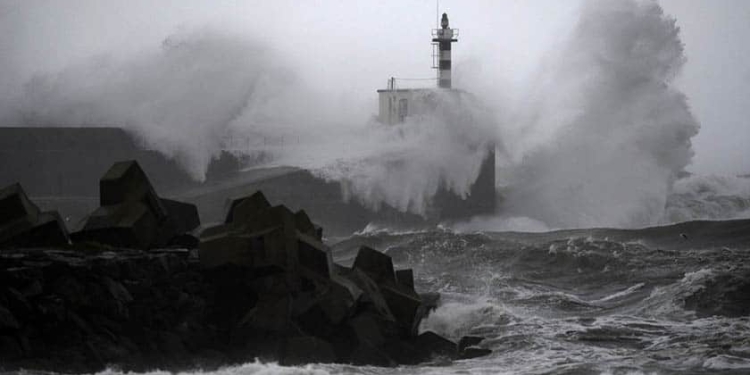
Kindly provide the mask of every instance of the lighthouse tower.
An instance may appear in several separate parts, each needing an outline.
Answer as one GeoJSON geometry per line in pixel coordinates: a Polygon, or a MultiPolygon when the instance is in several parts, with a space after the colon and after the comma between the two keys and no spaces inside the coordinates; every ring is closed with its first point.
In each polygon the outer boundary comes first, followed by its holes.
{"type": "Polygon", "coordinates": [[[438,87],[448,89],[452,88],[451,79],[451,47],[452,43],[457,42],[458,31],[454,35],[454,30],[449,27],[449,20],[447,14],[443,12],[440,24],[441,28],[439,29],[433,29],[433,42],[438,48],[439,52],[437,56],[438,58],[438,65],[432,67],[438,69],[438,87]]]}
{"type": "MultiPolygon", "coordinates": [[[[434,98],[435,88],[403,88],[397,83],[401,80],[411,81],[413,78],[400,79],[391,77],[388,81],[387,88],[379,90],[379,121],[386,124],[393,124],[402,123],[409,116],[420,115],[434,110],[436,105],[434,98]]],[[[437,86],[441,94],[459,96],[460,90],[453,90],[451,72],[452,65],[451,58],[451,44],[458,41],[459,30],[450,28],[448,15],[443,13],[439,29],[432,29],[433,59],[432,68],[438,69],[437,86]]]]}
{"type": "MultiPolygon", "coordinates": [[[[450,27],[448,15],[443,12],[438,29],[432,29],[433,60],[432,67],[438,70],[436,78],[390,78],[385,89],[377,90],[379,97],[379,110],[378,119],[382,124],[391,125],[401,124],[412,118],[438,113],[443,105],[461,106],[476,99],[474,96],[452,86],[452,44],[458,41],[459,30],[450,27]],[[413,80],[437,80],[437,85],[429,88],[410,88],[401,86],[399,81],[411,81],[413,80]]],[[[485,158],[482,162],[479,175],[470,189],[469,195],[463,198],[443,187],[439,189],[433,200],[435,210],[440,219],[465,218],[480,214],[494,213],[496,196],[495,187],[495,145],[489,144],[485,158]]],[[[460,121],[453,126],[461,126],[460,121]]]]}

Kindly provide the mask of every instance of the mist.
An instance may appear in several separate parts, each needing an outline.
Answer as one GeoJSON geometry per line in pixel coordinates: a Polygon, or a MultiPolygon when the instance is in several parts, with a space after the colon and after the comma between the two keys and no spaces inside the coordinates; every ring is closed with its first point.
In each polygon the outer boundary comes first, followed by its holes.
{"type": "Polygon", "coordinates": [[[567,42],[550,56],[518,118],[522,132],[512,137],[518,140],[517,163],[510,168],[509,182],[512,186],[507,208],[512,212],[533,217],[555,227],[589,227],[598,225],[620,227],[644,226],[657,223],[662,216],[668,194],[678,174],[688,166],[692,159],[691,138],[697,134],[699,127],[687,104],[685,96],[674,87],[673,80],[684,63],[683,47],[674,19],[667,17],[657,3],[628,1],[587,1],[576,27],[567,42]]]}

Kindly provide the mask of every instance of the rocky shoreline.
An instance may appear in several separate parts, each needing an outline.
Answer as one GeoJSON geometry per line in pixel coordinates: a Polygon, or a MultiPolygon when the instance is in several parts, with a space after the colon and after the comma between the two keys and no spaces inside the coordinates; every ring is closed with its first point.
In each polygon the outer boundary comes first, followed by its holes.
{"type": "Polygon", "coordinates": [[[376,250],[362,246],[352,267],[344,267],[332,261],[330,249],[322,242],[322,229],[314,224],[304,211],[292,212],[282,205],[272,206],[260,192],[229,202],[225,222],[209,227],[200,227],[197,210],[192,205],[159,198],[136,162],[117,162],[100,181],[100,207],[71,235],[57,214],[40,212],[17,184],[0,191],[0,370],[30,369],[63,372],[93,372],[113,365],[125,370],[213,368],[260,359],[290,365],[309,363],[349,363],[357,365],[393,366],[418,363],[441,357],[450,359],[469,358],[490,353],[476,346],[482,338],[466,337],[457,344],[432,332],[418,332],[419,322],[436,306],[439,295],[416,293],[411,270],[394,270],[390,257],[376,250]]]}

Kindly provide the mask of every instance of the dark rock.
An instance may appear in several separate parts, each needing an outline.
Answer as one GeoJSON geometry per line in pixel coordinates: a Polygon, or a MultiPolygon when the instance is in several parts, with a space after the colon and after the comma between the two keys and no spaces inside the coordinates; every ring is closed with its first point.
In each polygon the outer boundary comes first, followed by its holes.
{"type": "Polygon", "coordinates": [[[48,323],[54,323],[65,322],[67,318],[67,311],[65,305],[65,301],[60,297],[53,295],[44,295],[35,301],[36,307],[37,310],[43,319],[48,323]]]}
{"type": "Polygon", "coordinates": [[[387,303],[380,290],[379,286],[365,273],[357,269],[353,269],[346,276],[356,284],[363,292],[360,301],[363,308],[373,310],[386,319],[395,322],[395,319],[389,308],[387,303]]]}
{"type": "Polygon", "coordinates": [[[24,350],[15,338],[16,337],[4,335],[6,336],[0,336],[0,362],[8,361],[17,359],[21,358],[24,354],[24,350]]]}
{"type": "Polygon", "coordinates": [[[195,205],[187,203],[161,198],[161,202],[167,213],[166,218],[159,228],[159,233],[158,244],[163,246],[169,244],[174,237],[187,233],[197,228],[200,224],[199,214],[195,205]]]}
{"type": "Polygon", "coordinates": [[[215,267],[227,264],[232,264],[250,267],[255,265],[255,260],[263,251],[263,235],[254,237],[250,236],[239,236],[224,234],[220,234],[215,236],[201,239],[199,246],[199,256],[201,264],[205,267],[215,267]]]}
{"type": "Polygon", "coordinates": [[[15,184],[0,190],[0,248],[23,248],[36,247],[59,246],[67,245],[69,241],[68,233],[63,221],[57,212],[40,212],[37,206],[30,201],[19,184],[15,184]]]}
{"type": "Polygon", "coordinates": [[[262,192],[259,191],[249,196],[237,199],[231,201],[226,217],[225,223],[242,222],[249,220],[259,212],[272,207],[262,192]]]}
{"type": "MultiPolygon", "coordinates": [[[[352,267],[356,270],[362,271],[378,285],[373,286],[365,281],[361,281],[365,286],[359,285],[370,296],[382,296],[387,308],[378,307],[381,312],[394,318],[402,328],[404,337],[416,334],[418,323],[421,318],[417,313],[422,303],[420,297],[409,287],[397,282],[390,256],[368,247],[362,246],[359,251],[352,267]],[[388,314],[384,313],[387,309],[388,314]]],[[[402,278],[408,285],[408,276],[413,275],[409,272],[402,272],[402,278]]],[[[376,299],[372,301],[377,307],[380,302],[376,299]]],[[[361,276],[356,278],[362,280],[361,276]]]]}
{"type": "Polygon", "coordinates": [[[323,228],[317,225],[314,225],[315,229],[315,236],[317,239],[322,241],[323,235],[323,228]]]}
{"type": "Polygon", "coordinates": [[[419,322],[417,314],[418,310],[421,305],[421,300],[416,293],[405,288],[400,288],[395,285],[381,285],[380,289],[389,309],[398,323],[402,328],[405,336],[412,336],[416,334],[419,322]]]}
{"type": "Polygon", "coordinates": [[[461,352],[468,347],[474,346],[478,344],[484,340],[484,338],[483,337],[473,336],[464,336],[459,340],[458,347],[458,351],[461,352]]]}
{"type": "Polygon", "coordinates": [[[102,277],[103,285],[113,302],[113,310],[115,316],[126,320],[129,316],[127,305],[128,304],[133,301],[133,298],[126,288],[118,282],[113,280],[107,276],[102,277]]]}
{"type": "Polygon", "coordinates": [[[421,351],[424,358],[437,357],[456,358],[457,354],[457,345],[453,342],[431,331],[427,331],[419,335],[416,339],[415,346],[421,351]]]}
{"type": "Polygon", "coordinates": [[[354,262],[353,268],[361,270],[378,283],[387,282],[395,282],[396,279],[394,271],[391,257],[379,251],[373,249],[363,245],[359,250],[354,262]]]}
{"type": "Polygon", "coordinates": [[[373,347],[380,347],[389,339],[388,328],[393,326],[391,322],[379,315],[371,312],[364,312],[351,319],[348,324],[352,328],[358,343],[365,343],[373,347]]]}
{"type": "MultiPolygon", "coordinates": [[[[245,218],[242,223],[248,231],[252,232],[259,231],[275,227],[282,227],[292,229],[296,227],[294,214],[289,209],[282,205],[278,205],[258,211],[256,215],[251,215],[245,218]]],[[[289,235],[293,235],[291,231],[289,235]]]]}
{"type": "Polygon", "coordinates": [[[470,359],[485,356],[491,354],[493,350],[482,348],[469,347],[465,349],[459,353],[458,359],[470,359]]]}
{"type": "Polygon", "coordinates": [[[0,297],[0,301],[13,313],[20,316],[27,316],[32,313],[32,308],[26,297],[20,292],[14,288],[9,287],[5,289],[0,297]]]}
{"type": "Polygon", "coordinates": [[[464,336],[459,340],[458,347],[458,359],[468,359],[480,357],[487,355],[492,353],[492,350],[483,348],[478,348],[474,346],[480,343],[485,339],[483,337],[473,336],[464,336]]]}
{"type": "Polygon", "coordinates": [[[289,285],[288,280],[282,269],[277,269],[273,270],[268,270],[270,273],[263,275],[255,275],[250,284],[251,289],[257,293],[261,293],[267,296],[280,297],[284,297],[289,295],[293,292],[293,288],[289,285]]]}
{"type": "Polygon", "coordinates": [[[395,274],[397,282],[412,291],[414,291],[414,277],[412,269],[406,269],[402,270],[395,270],[395,274]]]}
{"type": "Polygon", "coordinates": [[[349,316],[356,306],[356,302],[361,298],[363,292],[355,283],[345,278],[333,275],[326,285],[326,289],[318,299],[318,303],[332,324],[336,325],[349,316]]]}
{"type": "Polygon", "coordinates": [[[155,192],[146,175],[135,160],[114,163],[100,180],[100,207],[118,205],[125,203],[142,203],[152,214],[159,223],[167,216],[166,210],[161,201],[155,192]]]}
{"type": "MultiPolygon", "coordinates": [[[[114,164],[100,180],[100,207],[87,217],[82,229],[72,235],[75,242],[96,242],[112,246],[141,249],[170,246],[175,238],[191,231],[200,225],[197,209],[195,205],[172,200],[159,198],[142,169],[134,160],[114,164]]],[[[194,241],[187,244],[197,246],[194,241]]]]}
{"type": "Polygon", "coordinates": [[[256,305],[242,318],[239,325],[251,328],[256,331],[262,332],[267,331],[282,335],[288,332],[290,328],[291,306],[291,297],[282,297],[280,298],[266,298],[258,301],[256,305]]]}
{"type": "Polygon", "coordinates": [[[307,336],[301,337],[293,337],[286,340],[282,346],[281,353],[279,360],[280,364],[288,366],[291,365],[297,365],[311,363],[331,363],[336,362],[337,357],[331,344],[318,338],[307,336]]]}
{"type": "Polygon", "coordinates": [[[333,262],[330,251],[329,249],[315,239],[299,233],[297,247],[298,245],[298,259],[301,268],[310,272],[324,279],[329,279],[333,262]]]}
{"type": "Polygon", "coordinates": [[[18,290],[27,298],[40,294],[42,288],[41,283],[44,282],[44,272],[38,267],[20,266],[16,265],[10,265],[3,269],[0,269],[0,285],[12,287],[18,290]]]}
{"type": "Polygon", "coordinates": [[[367,365],[385,367],[394,367],[399,365],[382,350],[366,342],[360,342],[351,354],[350,359],[351,363],[355,365],[367,365]]]}
{"type": "Polygon", "coordinates": [[[38,207],[30,201],[20,184],[16,183],[0,190],[0,227],[17,220],[21,219],[31,223],[36,222],[39,211],[38,207]]]}
{"type": "Polygon", "coordinates": [[[96,242],[112,246],[139,249],[148,249],[154,242],[158,233],[158,219],[146,205],[140,202],[127,202],[120,204],[100,207],[88,217],[83,229],[70,235],[74,242],[96,242]]]}
{"type": "Polygon", "coordinates": [[[338,335],[339,326],[355,312],[357,299],[362,292],[352,282],[342,278],[330,280],[318,285],[318,290],[298,295],[293,302],[293,314],[295,323],[306,333],[320,337],[332,337],[338,335]]]}
{"type": "Polygon", "coordinates": [[[171,248],[194,249],[199,248],[200,242],[199,238],[191,234],[187,233],[183,233],[173,237],[166,242],[166,247],[171,248]]]}
{"type": "Polygon", "coordinates": [[[38,220],[34,226],[30,230],[22,243],[26,247],[47,247],[67,245],[70,241],[68,232],[64,222],[57,211],[51,211],[47,212],[43,212],[39,215],[38,220]]]}
{"type": "Polygon", "coordinates": [[[424,355],[414,346],[414,342],[411,340],[392,339],[380,347],[387,355],[397,363],[411,365],[418,364],[426,359],[421,357],[424,355]]]}
{"type": "Polygon", "coordinates": [[[2,306],[0,306],[0,333],[5,333],[15,331],[20,329],[20,324],[9,310],[2,306]]]}
{"type": "Polygon", "coordinates": [[[318,236],[318,232],[316,226],[312,222],[307,214],[304,210],[299,210],[294,214],[295,220],[295,224],[298,231],[309,236],[314,238],[319,241],[322,239],[318,236]]]}
{"type": "Polygon", "coordinates": [[[76,307],[92,307],[93,302],[100,302],[96,300],[92,300],[84,282],[82,282],[73,276],[68,274],[66,274],[56,279],[52,288],[56,295],[61,297],[65,300],[66,304],[76,307]]]}
{"type": "Polygon", "coordinates": [[[161,332],[158,336],[158,344],[160,351],[168,357],[176,360],[187,357],[188,352],[184,344],[178,335],[170,332],[161,332]]]}

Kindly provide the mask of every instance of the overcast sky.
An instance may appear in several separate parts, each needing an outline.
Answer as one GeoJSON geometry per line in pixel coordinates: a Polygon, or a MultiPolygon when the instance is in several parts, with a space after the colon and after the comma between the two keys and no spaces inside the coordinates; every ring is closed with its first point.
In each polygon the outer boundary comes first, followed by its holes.
{"type": "MultiPolygon", "coordinates": [[[[287,63],[301,80],[332,97],[357,97],[365,111],[375,112],[375,90],[384,86],[388,77],[432,77],[430,31],[435,25],[435,2],[431,0],[354,1],[348,0],[306,1],[297,0],[249,1],[130,0],[124,1],[82,0],[55,1],[0,0],[0,100],[7,100],[8,92],[16,90],[34,74],[53,74],[97,56],[127,57],[158,49],[165,38],[181,30],[208,27],[251,39],[285,57],[287,63]]],[[[738,174],[750,172],[750,9],[750,0],[660,0],[665,12],[675,17],[681,29],[688,60],[677,83],[687,96],[694,113],[702,125],[699,135],[693,138],[696,156],[690,170],[700,173],[738,174]]],[[[501,108],[505,101],[512,101],[539,69],[540,60],[574,27],[580,4],[579,0],[477,0],[471,1],[441,0],[440,9],[449,13],[452,26],[460,29],[460,41],[454,48],[455,68],[479,72],[485,84],[493,87],[494,96],[487,101],[501,108]]],[[[460,70],[454,85],[461,86],[460,70]]]]}

